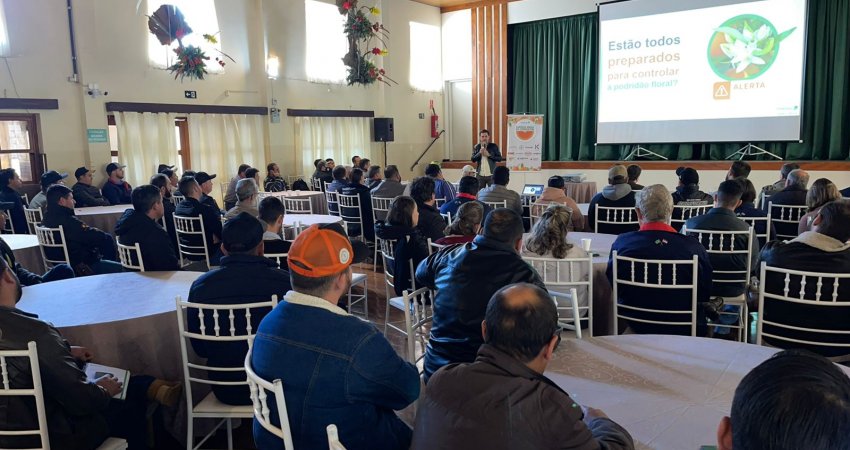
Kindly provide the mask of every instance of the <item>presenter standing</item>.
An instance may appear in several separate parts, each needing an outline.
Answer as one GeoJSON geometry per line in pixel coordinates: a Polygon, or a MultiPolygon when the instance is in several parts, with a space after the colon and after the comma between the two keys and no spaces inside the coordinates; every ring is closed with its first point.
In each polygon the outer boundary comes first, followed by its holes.
{"type": "Polygon", "coordinates": [[[473,149],[472,162],[477,163],[477,176],[480,188],[492,185],[492,175],[497,163],[503,159],[497,145],[491,142],[491,137],[490,132],[486,129],[482,129],[479,133],[479,143],[473,149]]]}

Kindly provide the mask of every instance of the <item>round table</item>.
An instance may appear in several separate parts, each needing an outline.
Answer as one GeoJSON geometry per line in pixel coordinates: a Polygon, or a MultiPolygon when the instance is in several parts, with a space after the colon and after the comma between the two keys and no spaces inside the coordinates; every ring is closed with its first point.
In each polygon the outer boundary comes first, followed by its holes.
{"type": "MultiPolygon", "coordinates": [[[[562,341],[545,374],[579,403],[601,409],[613,420],[628,430],[639,449],[697,449],[703,445],[715,445],[717,427],[722,417],[729,414],[735,389],[744,375],[779,349],[721,340],[667,335],[624,335],[562,341]]],[[[850,369],[841,367],[844,371],[850,373],[850,369]]]]}
{"type": "Polygon", "coordinates": [[[596,194],[597,192],[597,186],[596,182],[592,182],[584,181],[586,182],[575,183],[569,182],[565,183],[565,194],[573,199],[578,203],[589,203],[596,194]]]}
{"type": "Polygon", "coordinates": [[[341,218],[337,216],[317,214],[286,214],[283,221],[283,225],[289,227],[293,227],[297,221],[301,226],[308,227],[314,224],[320,224],[337,223],[341,222],[341,218]]]}
{"type": "Polygon", "coordinates": [[[16,262],[20,263],[22,267],[37,274],[44,274],[44,262],[39,247],[38,241],[36,235],[24,234],[8,234],[1,237],[9,246],[12,249],[16,262]]]}
{"type": "Polygon", "coordinates": [[[116,205],[93,207],[75,208],[75,213],[76,217],[91,227],[97,228],[108,233],[114,233],[115,226],[118,220],[123,214],[125,210],[134,208],[129,204],[124,204],[120,205],[116,205]]]}
{"type": "Polygon", "coordinates": [[[282,191],[280,192],[263,192],[259,194],[260,198],[271,196],[280,198],[305,199],[309,199],[311,204],[312,210],[314,214],[319,214],[323,215],[328,214],[327,202],[324,193],[320,191],[282,191]]]}

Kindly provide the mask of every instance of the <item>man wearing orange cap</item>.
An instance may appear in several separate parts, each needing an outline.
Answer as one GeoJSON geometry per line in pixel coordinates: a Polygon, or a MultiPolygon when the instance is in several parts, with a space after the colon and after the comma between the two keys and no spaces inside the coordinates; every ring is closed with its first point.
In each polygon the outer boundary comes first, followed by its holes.
{"type": "MultiPolygon", "coordinates": [[[[265,380],[283,379],[288,420],[295,448],[322,448],[327,446],[326,425],[335,424],[341,441],[348,450],[368,449],[375,450],[408,449],[411,442],[411,429],[398,418],[393,410],[401,410],[418,398],[420,389],[419,376],[416,367],[399,357],[389,343],[373,324],[350,315],[336,304],[349,289],[352,275],[350,265],[364,260],[370,251],[362,242],[351,243],[340,224],[313,225],[300,234],[289,250],[288,263],[292,288],[277,307],[262,320],[255,338],[250,363],[254,371],[265,380]]],[[[254,439],[259,449],[283,449],[283,441],[254,423],[254,439]]],[[[272,421],[279,425],[277,414],[273,414],[272,421]]]]}

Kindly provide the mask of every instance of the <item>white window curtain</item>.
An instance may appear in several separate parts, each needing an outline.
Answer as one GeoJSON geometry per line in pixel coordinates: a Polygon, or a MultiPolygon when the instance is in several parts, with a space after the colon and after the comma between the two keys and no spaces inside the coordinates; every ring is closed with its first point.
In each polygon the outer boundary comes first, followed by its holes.
{"type": "Polygon", "coordinates": [[[170,113],[153,113],[117,112],[115,118],[118,135],[119,161],[127,165],[125,172],[125,180],[134,186],[148,184],[151,176],[155,173],[159,164],[180,165],[177,151],[175,122],[176,114],[170,113]]]}
{"type": "MultiPolygon", "coordinates": [[[[265,176],[265,144],[263,126],[263,116],[255,115],[208,114],[190,114],[188,118],[189,140],[191,151],[191,161],[192,169],[218,175],[214,182],[214,193],[220,189],[221,183],[226,183],[235,175],[239,165],[243,163],[261,169],[261,173],[265,176]]],[[[223,198],[222,192],[219,198],[223,198]]]]}
{"type": "Polygon", "coordinates": [[[311,176],[315,170],[313,160],[331,158],[339,165],[351,165],[351,159],[355,154],[365,158],[371,158],[371,146],[370,119],[359,117],[296,117],[295,122],[295,135],[296,155],[301,156],[300,166],[305,176],[311,176]]]}

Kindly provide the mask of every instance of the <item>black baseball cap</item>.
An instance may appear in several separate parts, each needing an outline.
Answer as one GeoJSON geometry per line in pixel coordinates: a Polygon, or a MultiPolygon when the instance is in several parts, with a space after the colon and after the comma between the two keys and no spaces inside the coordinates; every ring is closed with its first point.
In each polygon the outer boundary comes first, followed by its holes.
{"type": "Polygon", "coordinates": [[[46,187],[56,183],[61,180],[66,178],[69,175],[66,173],[61,173],[61,174],[56,171],[51,170],[51,171],[46,172],[41,176],[41,180],[40,182],[42,187],[46,187]]]}
{"type": "Polygon", "coordinates": [[[238,215],[228,220],[224,225],[222,231],[222,242],[224,249],[230,252],[245,252],[255,248],[262,242],[265,228],[258,219],[246,212],[243,212],[238,215]]]}
{"type": "Polygon", "coordinates": [[[177,166],[163,164],[159,164],[157,171],[157,173],[162,173],[164,169],[165,170],[172,170],[177,166]]]}
{"type": "Polygon", "coordinates": [[[197,172],[194,176],[199,185],[204,183],[207,181],[214,179],[218,175],[214,174],[211,175],[205,172],[197,172]]]}
{"type": "Polygon", "coordinates": [[[79,178],[84,175],[90,172],[95,172],[95,170],[84,167],[78,167],[80,168],[76,169],[74,173],[76,178],[79,178]]]}
{"type": "Polygon", "coordinates": [[[698,173],[695,169],[688,167],[681,171],[679,178],[684,185],[697,184],[699,183],[699,177],[698,173]]]}
{"type": "Polygon", "coordinates": [[[121,164],[115,163],[111,163],[106,166],[105,172],[106,170],[107,175],[111,175],[112,172],[118,169],[124,168],[128,166],[121,164]]]}

